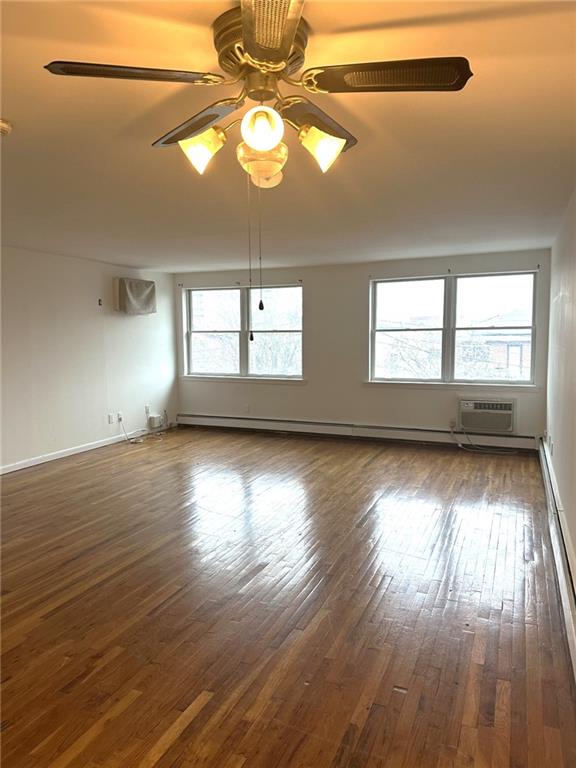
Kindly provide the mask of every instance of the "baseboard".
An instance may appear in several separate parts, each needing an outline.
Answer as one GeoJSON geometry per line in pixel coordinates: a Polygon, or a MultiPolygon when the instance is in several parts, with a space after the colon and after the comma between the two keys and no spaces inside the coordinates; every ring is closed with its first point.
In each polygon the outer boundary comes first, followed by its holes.
{"type": "MultiPolygon", "coordinates": [[[[0,475],[9,473],[68,456],[99,448],[126,440],[125,436],[122,434],[84,444],[38,456],[28,459],[6,465],[0,466],[0,475]]],[[[145,429],[139,429],[128,433],[129,438],[141,436],[149,431],[145,429]]]]}
{"type": "MultiPolygon", "coordinates": [[[[298,420],[219,416],[196,414],[178,414],[176,423],[184,425],[221,427],[268,431],[292,432],[306,434],[321,434],[351,437],[368,437],[377,439],[454,444],[458,444],[449,430],[409,428],[392,426],[379,426],[347,423],[298,420]]],[[[481,446],[504,447],[537,450],[537,438],[532,436],[472,434],[470,436],[474,443],[481,446]]],[[[462,438],[462,443],[466,444],[466,437],[456,431],[455,436],[462,438]]]]}
{"type": "Polygon", "coordinates": [[[570,562],[574,563],[572,545],[566,524],[565,513],[560,500],[554,469],[548,449],[544,441],[540,441],[539,451],[540,461],[546,496],[551,540],[561,599],[562,607],[573,671],[576,677],[576,593],[573,575],[570,566],[570,562]]]}

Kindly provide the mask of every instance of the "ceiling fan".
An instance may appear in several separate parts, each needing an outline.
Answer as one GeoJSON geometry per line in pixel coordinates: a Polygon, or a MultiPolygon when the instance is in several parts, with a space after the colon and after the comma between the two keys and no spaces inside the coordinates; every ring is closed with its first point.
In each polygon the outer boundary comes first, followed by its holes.
{"type": "Polygon", "coordinates": [[[300,144],[312,154],[324,173],[340,154],[354,146],[358,139],[304,95],[282,96],[278,83],[301,87],[310,94],[415,91],[455,91],[463,88],[472,74],[468,60],[462,56],[332,65],[307,69],[298,77],[293,76],[303,65],[310,28],[302,16],[304,0],[241,0],[241,4],[220,15],[213,23],[214,42],[220,66],[230,77],[209,73],[64,61],[53,61],[45,67],[53,74],[183,83],[207,86],[226,86],[243,83],[238,96],[217,101],[188,119],[153,143],[153,147],[168,147],[178,143],[198,172],[203,173],[209,161],[225,143],[227,131],[240,121],[243,141],[237,148],[238,161],[258,187],[274,187],[281,181],[283,168],[288,156],[288,148],[282,141],[285,123],[297,130],[300,144]],[[243,107],[246,97],[259,103],[245,114],[242,120],[235,120],[224,128],[216,124],[243,107]],[[264,106],[266,101],[274,101],[274,107],[264,106]]]}

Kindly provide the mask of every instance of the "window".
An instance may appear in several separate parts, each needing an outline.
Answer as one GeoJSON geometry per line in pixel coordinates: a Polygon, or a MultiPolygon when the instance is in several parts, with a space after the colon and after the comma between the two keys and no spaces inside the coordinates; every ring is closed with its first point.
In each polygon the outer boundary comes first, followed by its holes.
{"type": "Polygon", "coordinates": [[[373,376],[377,379],[382,378],[440,380],[442,375],[442,336],[444,305],[444,279],[394,282],[375,283],[375,318],[373,354],[374,358],[373,376]]]}
{"type": "Polygon", "coordinates": [[[374,282],[372,289],[371,380],[404,380],[462,382],[532,383],[533,379],[533,359],[535,274],[524,273],[385,281],[374,282]]]}
{"type": "Polygon", "coordinates": [[[199,374],[214,374],[231,375],[240,373],[239,360],[241,323],[240,290],[233,289],[229,290],[198,290],[190,291],[190,310],[191,320],[189,354],[190,370],[199,374]]]}
{"type": "Polygon", "coordinates": [[[302,289],[298,287],[285,287],[281,288],[266,288],[261,292],[265,310],[259,310],[260,291],[252,289],[250,308],[251,328],[253,332],[253,340],[248,347],[249,375],[296,376],[300,376],[302,371],[302,289]]]}
{"type": "Polygon", "coordinates": [[[457,291],[456,306],[454,379],[459,380],[531,381],[533,292],[534,274],[520,274],[515,275],[494,275],[474,277],[460,277],[456,279],[457,291]]]}
{"type": "Polygon", "coordinates": [[[187,374],[192,375],[273,377],[277,378],[302,377],[302,289],[300,285],[257,289],[242,288],[189,290],[187,306],[187,374]],[[258,309],[261,298],[264,306],[263,310],[258,309]],[[250,330],[254,337],[250,341],[250,330]]]}

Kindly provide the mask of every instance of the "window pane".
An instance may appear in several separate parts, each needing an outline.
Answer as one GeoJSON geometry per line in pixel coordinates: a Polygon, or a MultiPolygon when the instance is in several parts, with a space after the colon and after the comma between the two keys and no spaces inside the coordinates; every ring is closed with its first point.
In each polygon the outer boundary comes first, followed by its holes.
{"type": "Polygon", "coordinates": [[[411,379],[441,379],[442,342],[442,333],[438,331],[390,332],[375,333],[374,368],[374,378],[411,379]]]}
{"type": "Polygon", "coordinates": [[[533,288],[534,275],[504,275],[457,278],[457,327],[516,326],[532,326],[533,288]]]}
{"type": "Polygon", "coordinates": [[[259,375],[300,376],[302,372],[302,333],[254,333],[254,340],[249,343],[249,366],[250,374],[259,375]]]}
{"type": "Polygon", "coordinates": [[[217,331],[240,330],[240,290],[192,290],[192,329],[196,331],[217,331]]]}
{"type": "Polygon", "coordinates": [[[239,374],[239,333],[192,333],[191,346],[191,373],[198,374],[239,374]]]}
{"type": "Polygon", "coordinates": [[[260,294],[260,289],[253,289],[251,293],[251,324],[252,330],[302,330],[302,287],[283,287],[281,288],[266,288],[262,289],[263,310],[259,310],[260,294]]]}
{"type": "Polygon", "coordinates": [[[531,381],[531,330],[498,330],[456,331],[455,362],[455,378],[462,380],[498,380],[531,381]]]}
{"type": "Polygon", "coordinates": [[[376,283],[376,328],[400,329],[405,328],[441,328],[443,324],[444,286],[444,279],[424,280],[376,283]]]}

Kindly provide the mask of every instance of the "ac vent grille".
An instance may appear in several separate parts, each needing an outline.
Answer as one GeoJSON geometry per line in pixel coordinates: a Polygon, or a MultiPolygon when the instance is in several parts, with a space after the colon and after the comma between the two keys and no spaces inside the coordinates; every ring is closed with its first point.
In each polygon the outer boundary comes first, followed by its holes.
{"type": "Polygon", "coordinates": [[[513,411],[513,404],[510,402],[493,402],[474,401],[473,406],[474,410],[485,411],[513,411]]]}
{"type": "Polygon", "coordinates": [[[464,431],[491,433],[513,433],[515,420],[515,400],[501,401],[477,400],[461,399],[459,405],[460,428],[464,431]]]}

